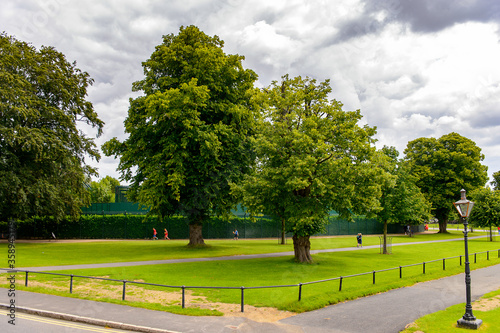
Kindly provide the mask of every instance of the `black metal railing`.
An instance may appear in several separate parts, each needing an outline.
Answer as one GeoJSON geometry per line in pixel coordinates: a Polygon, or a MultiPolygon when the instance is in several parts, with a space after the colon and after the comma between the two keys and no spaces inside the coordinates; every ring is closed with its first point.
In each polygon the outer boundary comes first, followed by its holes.
{"type": "MultiPolygon", "coordinates": [[[[442,261],[442,269],[446,271],[446,260],[459,258],[460,267],[463,262],[462,258],[466,255],[457,256],[444,258],[428,261],[385,269],[355,274],[314,281],[283,285],[264,286],[244,287],[245,286],[237,287],[203,286],[186,286],[168,285],[134,281],[113,279],[100,277],[95,277],[79,275],[58,273],[34,271],[0,268],[0,269],[9,273],[20,272],[25,272],[25,287],[28,287],[30,273],[37,274],[41,274],[70,277],[70,284],[69,289],[70,295],[73,291],[73,286],[74,278],[93,279],[123,283],[122,294],[122,300],[125,300],[126,294],[126,285],[129,284],[153,286],[166,288],[181,289],[182,293],[182,301],[181,299],[182,308],[185,308],[185,293],[186,289],[230,289],[241,290],[241,312],[244,312],[244,290],[251,289],[279,288],[292,287],[298,287],[298,300],[301,301],[302,297],[303,286],[332,281],[339,280],[339,291],[342,291],[343,286],[343,282],[346,278],[350,278],[368,275],[372,275],[372,283],[376,285],[376,274],[394,270],[399,270],[399,278],[403,279],[403,268],[418,266],[422,265],[422,274],[426,274],[426,265],[432,263],[442,261]]],[[[477,263],[477,256],[486,253],[487,260],[490,260],[490,252],[497,252],[497,258],[500,258],[500,249],[474,253],[469,255],[474,257],[474,263],[477,263]]]]}

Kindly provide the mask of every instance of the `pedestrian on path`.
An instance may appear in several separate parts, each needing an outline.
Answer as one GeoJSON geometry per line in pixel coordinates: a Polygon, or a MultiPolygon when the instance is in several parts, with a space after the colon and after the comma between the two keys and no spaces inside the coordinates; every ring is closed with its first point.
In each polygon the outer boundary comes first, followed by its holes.
{"type": "Polygon", "coordinates": [[[233,232],[234,236],[234,240],[238,240],[238,232],[236,228],[233,232]]]}
{"type": "Polygon", "coordinates": [[[362,234],[360,233],[359,232],[356,238],[357,238],[357,245],[358,249],[360,247],[362,247],[362,234]]]}
{"type": "Polygon", "coordinates": [[[158,239],[157,236],[157,232],[155,228],[153,228],[153,240],[157,240],[158,239]]]}
{"type": "Polygon", "coordinates": [[[164,240],[168,239],[169,241],[170,239],[168,236],[168,232],[166,228],[164,230],[164,240]]]}

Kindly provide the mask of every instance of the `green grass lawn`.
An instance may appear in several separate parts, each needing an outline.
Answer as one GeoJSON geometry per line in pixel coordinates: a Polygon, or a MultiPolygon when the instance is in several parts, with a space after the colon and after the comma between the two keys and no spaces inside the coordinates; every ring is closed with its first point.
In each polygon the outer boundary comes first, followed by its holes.
{"type": "MultiPolygon", "coordinates": [[[[285,310],[300,312],[316,309],[331,304],[417,283],[463,272],[464,267],[459,265],[459,258],[446,260],[446,271],[442,267],[442,261],[429,263],[429,261],[464,254],[463,241],[446,242],[393,247],[393,255],[380,255],[379,248],[350,251],[314,254],[314,264],[298,264],[293,262],[292,256],[262,259],[184,263],[95,269],[87,270],[57,271],[61,273],[106,277],[119,280],[131,280],[175,286],[251,287],[296,284],[392,268],[401,266],[427,262],[425,275],[421,265],[403,268],[403,278],[399,279],[399,270],[392,270],[376,274],[376,284],[371,274],[343,279],[343,288],[339,293],[339,280],[302,286],[302,300],[298,302],[298,287],[293,287],[245,290],[245,305],[269,306],[285,310]]],[[[17,258],[25,266],[48,265],[68,263],[108,262],[231,255],[287,251],[292,251],[291,241],[287,246],[278,245],[276,240],[263,240],[217,241],[207,241],[210,247],[202,249],[186,249],[186,241],[133,241],[88,243],[16,244],[17,258]],[[25,257],[30,255],[38,256],[39,261],[25,257]]],[[[200,289],[189,289],[213,302],[239,304],[241,289],[200,289]]],[[[30,285],[26,290],[31,290],[68,296],[70,278],[30,273],[30,281],[49,282],[61,287],[59,291],[30,285]]],[[[351,247],[355,246],[355,236],[312,239],[312,249],[351,247]]],[[[393,243],[448,239],[460,237],[460,233],[452,234],[424,234],[414,237],[394,236],[393,243]]],[[[500,242],[489,242],[484,238],[469,240],[469,250],[471,254],[500,248],[500,242]]],[[[497,252],[490,253],[490,260],[486,260],[486,254],[477,254],[477,264],[471,256],[471,269],[500,263],[497,252]]],[[[159,307],[163,310],[181,313],[189,310],[174,309],[158,305],[132,304],[136,306],[159,307]]],[[[379,245],[379,237],[364,236],[364,245],[379,245]]],[[[143,287],[154,290],[180,291],[178,288],[151,287],[143,287]]],[[[19,289],[23,289],[24,274],[18,274],[19,289]]],[[[75,278],[75,285],[85,283],[83,279],[75,278]]],[[[105,301],[122,302],[119,298],[105,301]]],[[[103,281],[104,285],[113,283],[103,281]]]]}
{"type": "MultiPolygon", "coordinates": [[[[205,240],[208,246],[203,248],[186,248],[187,240],[179,240],[166,241],[138,240],[82,242],[76,243],[52,242],[24,243],[20,241],[16,243],[16,267],[28,267],[83,264],[155,260],[213,257],[293,251],[292,239],[288,239],[287,245],[279,245],[277,239],[242,240],[237,241],[231,240],[205,240]]],[[[354,247],[356,243],[356,236],[342,236],[338,237],[320,237],[311,239],[311,249],[315,250],[354,247]]],[[[447,234],[430,233],[426,234],[418,234],[411,238],[403,235],[391,235],[393,244],[448,239],[460,239],[464,236],[458,231],[453,231],[447,234]]],[[[363,236],[363,246],[380,245],[379,236],[363,236]]],[[[0,243],[0,252],[7,247],[7,243],[0,243]]],[[[481,233],[471,233],[472,237],[481,233]]]]}
{"type": "MultiPolygon", "coordinates": [[[[419,332],[428,333],[433,333],[464,332],[464,328],[457,328],[457,320],[461,318],[465,312],[465,304],[459,304],[450,307],[442,311],[430,314],[418,319],[416,322],[411,324],[403,333],[419,332]]],[[[500,306],[492,309],[481,309],[481,304],[487,304],[493,300],[495,300],[497,305],[500,294],[500,290],[486,294],[479,300],[473,303],[473,313],[475,317],[483,320],[483,323],[477,331],[482,332],[499,332],[500,324],[500,306]],[[478,308],[474,309],[476,304],[479,304],[478,308]]]]}

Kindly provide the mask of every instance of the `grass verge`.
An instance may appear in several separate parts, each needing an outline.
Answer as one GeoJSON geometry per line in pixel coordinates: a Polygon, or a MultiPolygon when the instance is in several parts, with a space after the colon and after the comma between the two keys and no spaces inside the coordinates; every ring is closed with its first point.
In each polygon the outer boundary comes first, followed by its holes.
{"type": "MultiPolygon", "coordinates": [[[[433,333],[464,332],[464,329],[457,327],[457,320],[461,318],[465,312],[465,303],[452,306],[444,310],[424,316],[408,326],[402,333],[412,333],[414,332],[433,333]]],[[[500,290],[485,294],[480,300],[472,303],[474,316],[484,321],[477,331],[482,332],[498,332],[500,325],[500,290]]]]}

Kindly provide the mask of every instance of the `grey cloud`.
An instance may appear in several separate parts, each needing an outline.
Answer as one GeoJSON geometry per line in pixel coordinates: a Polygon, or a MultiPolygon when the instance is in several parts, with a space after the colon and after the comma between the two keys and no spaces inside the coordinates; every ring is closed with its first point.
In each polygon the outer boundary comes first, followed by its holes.
{"type": "Polygon", "coordinates": [[[391,23],[396,22],[409,27],[413,32],[426,33],[438,32],[459,23],[470,22],[495,22],[500,25],[500,2],[496,0],[461,0],[457,1],[441,0],[364,0],[364,9],[359,16],[345,22],[339,22],[339,32],[324,41],[322,45],[330,45],[348,41],[355,38],[378,33],[386,26],[391,23]]]}
{"type": "Polygon", "coordinates": [[[469,122],[472,127],[478,129],[491,128],[496,127],[500,127],[500,106],[494,105],[489,104],[481,107],[482,108],[470,113],[472,114],[467,118],[469,122]]]}
{"type": "Polygon", "coordinates": [[[463,0],[459,1],[439,0],[407,0],[397,1],[393,0],[381,1],[377,1],[365,0],[367,14],[375,10],[383,9],[385,4],[387,8],[392,9],[389,13],[388,18],[410,26],[411,31],[427,33],[440,31],[457,23],[461,23],[470,21],[479,22],[493,22],[500,23],[500,3],[496,0],[463,0]]]}

